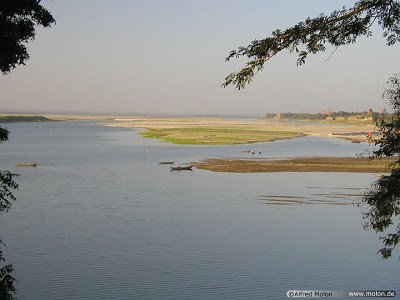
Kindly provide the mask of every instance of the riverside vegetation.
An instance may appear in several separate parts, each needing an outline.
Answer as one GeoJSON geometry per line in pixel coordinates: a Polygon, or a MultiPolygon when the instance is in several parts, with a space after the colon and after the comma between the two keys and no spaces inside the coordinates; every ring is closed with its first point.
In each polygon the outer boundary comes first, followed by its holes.
{"type": "Polygon", "coordinates": [[[158,138],[171,143],[178,144],[212,145],[246,144],[260,142],[268,142],[283,139],[293,138],[303,136],[305,135],[299,132],[283,131],[275,131],[256,129],[221,127],[185,127],[181,128],[148,129],[148,130],[140,133],[144,138],[158,138]]]}
{"type": "Polygon", "coordinates": [[[19,115],[0,115],[0,123],[8,123],[27,122],[43,122],[54,121],[43,116],[37,116],[19,115]]]}

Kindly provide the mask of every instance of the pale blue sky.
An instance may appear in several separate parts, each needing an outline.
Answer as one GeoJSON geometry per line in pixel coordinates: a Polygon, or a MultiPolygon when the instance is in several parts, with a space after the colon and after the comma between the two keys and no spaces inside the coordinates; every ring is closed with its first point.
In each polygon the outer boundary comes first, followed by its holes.
{"type": "Polygon", "coordinates": [[[36,40],[28,45],[31,57],[26,66],[20,66],[9,75],[0,77],[1,101],[0,110],[124,112],[219,114],[263,114],[267,112],[317,112],[327,108],[338,110],[356,111],[382,108],[384,104],[381,95],[385,82],[389,76],[400,71],[399,46],[387,47],[379,29],[373,38],[359,40],[357,44],[340,48],[329,61],[325,61],[330,55],[330,51],[311,58],[306,65],[296,68],[296,57],[288,54],[279,55],[267,63],[265,70],[257,75],[254,82],[243,91],[238,91],[234,87],[224,88],[219,87],[227,74],[241,66],[240,62],[225,63],[225,58],[232,49],[268,35],[277,28],[285,28],[306,18],[329,12],[345,5],[349,7],[356,1],[312,0],[303,1],[293,0],[274,1],[270,0],[120,0],[116,1],[94,0],[43,0],[42,4],[51,11],[57,22],[53,28],[38,30],[36,40]]]}

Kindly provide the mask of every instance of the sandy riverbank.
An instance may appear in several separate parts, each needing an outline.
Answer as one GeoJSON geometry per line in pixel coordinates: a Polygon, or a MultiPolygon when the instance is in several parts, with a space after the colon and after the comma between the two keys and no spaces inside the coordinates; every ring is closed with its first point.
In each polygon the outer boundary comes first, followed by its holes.
{"type": "MultiPolygon", "coordinates": [[[[120,121],[104,125],[109,126],[136,128],[143,128],[151,130],[175,129],[175,138],[182,134],[178,128],[205,128],[226,129],[257,130],[269,132],[276,132],[276,139],[279,139],[279,135],[286,132],[297,133],[293,136],[311,135],[316,136],[341,138],[353,141],[362,142],[367,142],[367,133],[376,131],[375,125],[367,122],[365,123],[338,123],[312,122],[288,122],[283,120],[259,119],[243,119],[205,118],[192,118],[176,117],[170,118],[158,117],[156,118],[134,117],[128,118],[114,118],[120,121]]],[[[269,141],[261,139],[255,140],[259,142],[265,141],[269,141]]]]}
{"type": "Polygon", "coordinates": [[[249,159],[237,159],[233,158],[219,159],[208,159],[198,162],[192,164],[199,169],[203,169],[218,172],[256,173],[257,172],[338,172],[361,173],[389,173],[391,169],[390,164],[394,162],[394,158],[371,159],[367,158],[335,157],[305,157],[282,160],[249,159]]]}

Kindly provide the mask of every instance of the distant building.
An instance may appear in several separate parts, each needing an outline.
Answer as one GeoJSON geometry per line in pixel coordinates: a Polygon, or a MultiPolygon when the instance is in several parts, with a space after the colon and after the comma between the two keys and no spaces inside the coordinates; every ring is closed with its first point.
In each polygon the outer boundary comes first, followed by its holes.
{"type": "Polygon", "coordinates": [[[380,113],[383,115],[386,115],[387,113],[386,109],[384,108],[383,108],[380,113]]]}
{"type": "Polygon", "coordinates": [[[281,114],[279,113],[275,115],[274,118],[275,119],[279,120],[280,118],[281,120],[281,114]]]}
{"type": "Polygon", "coordinates": [[[372,118],[373,112],[373,111],[370,107],[367,114],[367,116],[371,116],[372,118]]]}
{"type": "Polygon", "coordinates": [[[321,114],[330,116],[333,112],[330,108],[328,110],[324,110],[319,113],[321,114]]]}

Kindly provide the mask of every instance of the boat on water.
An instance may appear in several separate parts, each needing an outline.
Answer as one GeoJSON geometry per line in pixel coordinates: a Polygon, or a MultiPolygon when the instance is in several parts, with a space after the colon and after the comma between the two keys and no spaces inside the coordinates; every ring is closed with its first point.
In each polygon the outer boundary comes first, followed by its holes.
{"type": "Polygon", "coordinates": [[[174,164],[174,161],[159,161],[158,164],[166,165],[170,165],[174,164]]]}
{"type": "Polygon", "coordinates": [[[37,165],[37,163],[17,163],[16,166],[25,167],[36,167],[37,165]]]}
{"type": "Polygon", "coordinates": [[[170,166],[171,170],[173,171],[188,170],[192,170],[192,165],[184,165],[182,166],[170,166]]]}

